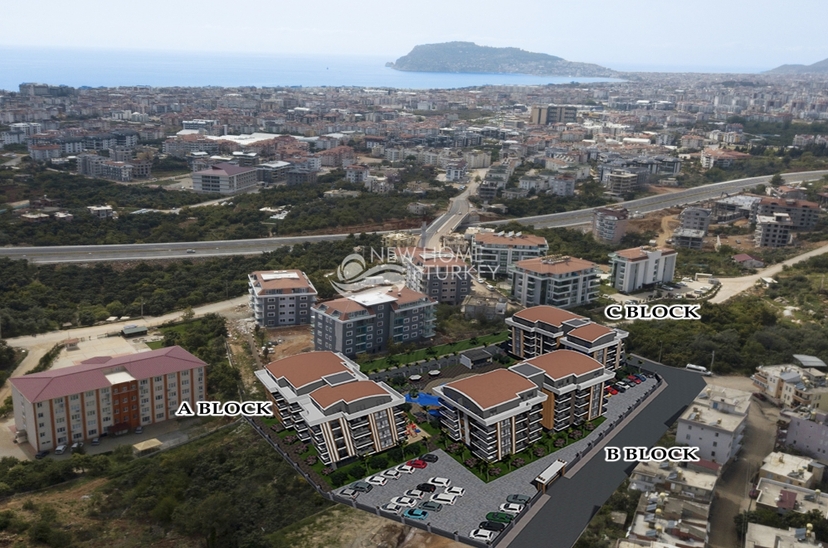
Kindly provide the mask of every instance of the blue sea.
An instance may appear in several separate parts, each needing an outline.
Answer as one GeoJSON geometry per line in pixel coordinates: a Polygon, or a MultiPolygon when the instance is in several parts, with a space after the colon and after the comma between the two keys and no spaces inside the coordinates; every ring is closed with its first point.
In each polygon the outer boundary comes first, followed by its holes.
{"type": "Polygon", "coordinates": [[[31,82],[73,86],[106,87],[142,85],[153,86],[216,86],[223,87],[246,86],[268,87],[275,86],[338,86],[389,87],[407,89],[446,89],[485,85],[536,85],[569,83],[573,81],[582,83],[614,81],[608,78],[558,77],[512,74],[474,74],[401,72],[384,66],[392,58],[382,57],[327,55],[282,55],[169,52],[16,48],[0,46],[0,89],[17,91],[20,83],[31,82]]]}

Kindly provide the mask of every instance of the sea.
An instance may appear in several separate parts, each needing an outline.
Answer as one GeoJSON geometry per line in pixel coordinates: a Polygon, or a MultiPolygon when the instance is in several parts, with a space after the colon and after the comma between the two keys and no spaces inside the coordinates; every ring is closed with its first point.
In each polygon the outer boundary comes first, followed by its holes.
{"type": "Polygon", "coordinates": [[[291,86],[300,87],[347,86],[412,89],[451,89],[487,85],[537,85],[620,81],[612,78],[558,77],[515,74],[439,73],[405,72],[386,67],[385,63],[392,59],[376,56],[316,55],[267,55],[261,54],[99,50],[20,48],[0,46],[0,90],[17,91],[20,83],[31,82],[80,87],[153,86],[231,87],[242,86],[270,87],[291,86]]]}

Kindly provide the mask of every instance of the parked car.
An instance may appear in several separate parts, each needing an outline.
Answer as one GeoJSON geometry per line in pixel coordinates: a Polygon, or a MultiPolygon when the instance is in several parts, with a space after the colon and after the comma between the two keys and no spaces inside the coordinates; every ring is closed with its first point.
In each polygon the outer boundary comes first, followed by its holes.
{"type": "Polygon", "coordinates": [[[373,485],[364,481],[357,481],[350,486],[350,488],[354,489],[360,492],[365,492],[365,493],[369,492],[373,489],[373,485]]]}
{"type": "Polygon", "coordinates": [[[634,375],[641,380],[643,382],[645,382],[647,380],[647,376],[641,373],[636,374],[634,375]]]}
{"type": "Polygon", "coordinates": [[[416,506],[418,502],[416,499],[405,496],[400,497],[396,497],[391,499],[390,503],[396,504],[403,507],[412,508],[416,506]]]}
{"type": "Polygon", "coordinates": [[[451,480],[446,478],[438,477],[433,477],[428,480],[428,482],[438,487],[446,488],[451,486],[451,480]]]}
{"type": "Polygon", "coordinates": [[[393,503],[387,503],[381,506],[380,510],[392,513],[399,515],[399,513],[405,508],[401,506],[393,503]]]}
{"type": "Polygon", "coordinates": [[[67,446],[65,445],[60,445],[56,447],[55,452],[56,455],[60,455],[66,452],[67,446]]]}
{"type": "Polygon", "coordinates": [[[414,472],[415,468],[406,464],[402,464],[397,467],[397,470],[402,473],[410,474],[414,472]]]}
{"type": "Polygon", "coordinates": [[[505,530],[506,524],[498,522],[488,521],[484,521],[479,524],[479,529],[483,529],[491,531],[499,532],[505,530]]]}
{"type": "Polygon", "coordinates": [[[641,383],[641,379],[639,379],[634,375],[632,374],[627,377],[629,383],[630,382],[631,382],[635,384],[639,384],[641,383]]]}
{"type": "Polygon", "coordinates": [[[427,463],[434,463],[438,461],[439,457],[436,455],[429,453],[422,455],[419,460],[421,460],[427,463]]]}
{"type": "Polygon", "coordinates": [[[515,515],[519,513],[524,510],[524,505],[520,504],[510,503],[505,503],[500,505],[499,509],[501,512],[508,513],[515,515]]]}
{"type": "Polygon", "coordinates": [[[484,529],[474,529],[469,535],[471,539],[476,540],[480,540],[486,542],[490,542],[496,537],[497,533],[493,531],[484,529]]]}
{"type": "Polygon", "coordinates": [[[428,517],[428,512],[424,510],[417,508],[412,508],[404,511],[403,515],[410,519],[420,520],[424,520],[428,517]]]}
{"type": "Polygon", "coordinates": [[[359,492],[352,488],[347,488],[340,491],[340,495],[348,498],[355,499],[359,496],[359,492]]]}
{"type": "Polygon", "coordinates": [[[465,492],[465,489],[460,487],[454,486],[452,487],[446,488],[444,492],[445,494],[452,495],[460,497],[464,496],[465,492]]]}
{"type": "Polygon", "coordinates": [[[91,439],[91,444],[92,446],[96,446],[100,445],[100,438],[96,438],[98,437],[91,439]]]}
{"type": "Polygon", "coordinates": [[[397,480],[401,477],[401,472],[398,470],[394,469],[390,469],[382,472],[381,475],[386,478],[397,480]]]}
{"type": "Polygon", "coordinates": [[[406,497],[414,498],[417,499],[421,499],[427,494],[423,491],[422,491],[415,489],[410,489],[412,490],[408,490],[404,493],[406,497]]]}
{"type": "Polygon", "coordinates": [[[411,467],[417,469],[423,469],[427,467],[427,463],[424,461],[420,459],[415,459],[408,461],[406,464],[411,467]]]}
{"type": "Polygon", "coordinates": [[[436,491],[437,487],[435,485],[428,483],[421,483],[416,486],[416,489],[425,492],[431,493],[435,491],[436,491]]]}
{"type": "Polygon", "coordinates": [[[47,450],[41,450],[43,451],[39,451],[35,454],[35,458],[39,460],[39,459],[43,459],[45,457],[49,454],[49,451],[47,450]]]}
{"type": "Polygon", "coordinates": [[[142,434],[143,432],[143,427],[141,426],[139,426],[135,428],[134,431],[135,434],[142,434]]]}
{"type": "Polygon", "coordinates": [[[83,442],[76,442],[72,444],[71,448],[71,452],[74,453],[79,451],[83,448],[84,444],[83,442]]]}
{"type": "Polygon", "coordinates": [[[387,478],[379,475],[371,476],[364,481],[372,485],[383,486],[387,484],[387,478]]]}
{"type": "Polygon", "coordinates": [[[622,393],[626,392],[626,388],[617,383],[611,386],[618,392],[622,393]]]}
{"type": "Polygon", "coordinates": [[[430,511],[441,511],[443,506],[442,504],[432,501],[425,501],[419,504],[419,508],[430,511]]]}
{"type": "Polygon", "coordinates": [[[486,520],[493,522],[508,524],[514,519],[514,516],[510,514],[502,512],[490,512],[486,514],[486,520]]]}
{"type": "Polygon", "coordinates": [[[524,505],[532,499],[529,496],[520,494],[512,494],[506,497],[507,504],[508,503],[524,505]]]}
{"type": "Polygon", "coordinates": [[[451,495],[444,493],[434,493],[430,498],[431,501],[436,502],[442,504],[455,505],[458,497],[455,495],[451,495]]]}

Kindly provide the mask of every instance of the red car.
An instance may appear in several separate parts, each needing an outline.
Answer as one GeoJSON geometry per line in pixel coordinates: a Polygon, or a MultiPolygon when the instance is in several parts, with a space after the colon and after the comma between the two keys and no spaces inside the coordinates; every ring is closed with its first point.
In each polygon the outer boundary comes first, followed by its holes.
{"type": "Polygon", "coordinates": [[[641,380],[637,377],[634,375],[630,375],[626,378],[631,382],[632,382],[636,384],[640,384],[641,382],[641,380]]]}
{"type": "Polygon", "coordinates": [[[419,459],[415,459],[407,462],[408,465],[414,468],[421,469],[423,469],[427,467],[427,463],[424,461],[419,459]]]}

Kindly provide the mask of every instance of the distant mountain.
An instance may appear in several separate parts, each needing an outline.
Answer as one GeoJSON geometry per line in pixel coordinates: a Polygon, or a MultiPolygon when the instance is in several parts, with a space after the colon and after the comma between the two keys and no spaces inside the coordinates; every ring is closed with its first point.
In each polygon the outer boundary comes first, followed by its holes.
{"type": "Polygon", "coordinates": [[[766,71],[766,74],[806,74],[810,73],[823,74],[828,74],[828,59],[826,59],[810,65],[792,64],[786,64],[768,71],[766,71]]]}
{"type": "Polygon", "coordinates": [[[619,75],[615,71],[595,64],[572,62],[547,54],[530,52],[515,48],[502,48],[479,46],[471,42],[448,42],[446,43],[419,45],[414,47],[410,53],[386,65],[397,70],[419,72],[474,73],[513,73],[552,76],[608,77],[619,75]]]}

